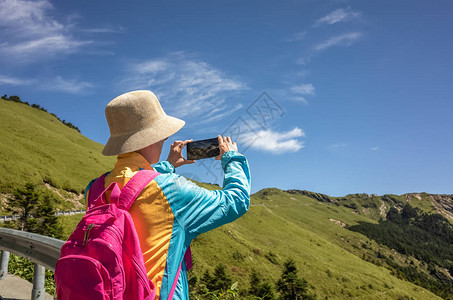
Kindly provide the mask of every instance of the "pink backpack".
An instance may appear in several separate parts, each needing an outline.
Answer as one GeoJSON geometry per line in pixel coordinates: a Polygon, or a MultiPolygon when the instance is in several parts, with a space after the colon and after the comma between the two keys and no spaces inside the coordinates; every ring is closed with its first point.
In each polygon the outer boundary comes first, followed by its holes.
{"type": "Polygon", "coordinates": [[[142,299],[151,300],[155,298],[154,284],[148,279],[143,257],[133,221],[128,211],[134,201],[140,193],[159,173],[147,170],[142,170],[132,177],[121,191],[115,182],[104,190],[104,182],[105,174],[97,179],[92,185],[89,192],[87,212],[67,241],[61,249],[61,256],[56,265],[55,272],[56,292],[58,300],[72,299],[85,300],[142,299]],[[111,192],[109,204],[106,200],[106,191],[111,192]]]}

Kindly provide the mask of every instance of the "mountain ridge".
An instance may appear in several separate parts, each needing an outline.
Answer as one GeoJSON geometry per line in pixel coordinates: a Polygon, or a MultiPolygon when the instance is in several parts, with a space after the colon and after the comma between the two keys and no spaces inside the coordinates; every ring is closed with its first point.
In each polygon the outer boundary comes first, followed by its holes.
{"type": "MultiPolygon", "coordinates": [[[[361,193],[351,194],[341,197],[333,197],[325,194],[312,192],[306,190],[290,189],[285,191],[291,194],[299,194],[304,195],[322,202],[344,205],[351,208],[358,208],[358,204],[360,205],[366,204],[368,199],[371,204],[375,200],[381,201],[384,206],[385,204],[385,210],[382,210],[382,206],[379,206],[380,216],[383,217],[388,211],[391,206],[401,210],[406,203],[412,203],[414,207],[416,207],[428,213],[432,212],[436,212],[446,217],[451,221],[453,221],[453,194],[431,194],[422,192],[420,193],[407,193],[399,195],[391,194],[386,194],[382,195],[361,193]],[[419,203],[423,201],[423,205],[419,203]],[[426,205],[430,202],[430,206],[426,205]],[[353,202],[355,206],[351,204],[353,202]]],[[[371,207],[365,207],[368,209],[371,207]]]]}

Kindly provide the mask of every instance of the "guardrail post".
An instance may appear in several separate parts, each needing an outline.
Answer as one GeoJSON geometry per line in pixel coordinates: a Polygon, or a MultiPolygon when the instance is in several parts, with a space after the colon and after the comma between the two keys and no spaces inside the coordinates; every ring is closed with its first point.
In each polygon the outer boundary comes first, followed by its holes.
{"type": "Polygon", "coordinates": [[[34,270],[33,287],[32,291],[31,300],[38,300],[45,299],[45,289],[44,285],[45,279],[45,268],[41,265],[35,263],[34,266],[34,270]]]}
{"type": "Polygon", "coordinates": [[[9,262],[10,252],[3,250],[1,251],[0,262],[0,280],[4,279],[7,277],[8,271],[8,266],[9,262]]]}

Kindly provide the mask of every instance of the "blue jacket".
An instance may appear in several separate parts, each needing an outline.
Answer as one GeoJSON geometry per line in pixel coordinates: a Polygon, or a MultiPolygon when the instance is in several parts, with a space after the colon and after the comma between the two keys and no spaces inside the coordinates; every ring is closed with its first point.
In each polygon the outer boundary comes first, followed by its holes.
{"type": "MultiPolygon", "coordinates": [[[[250,186],[251,182],[249,166],[246,157],[235,151],[229,151],[222,156],[221,163],[224,174],[223,189],[211,191],[200,187],[176,173],[173,166],[167,161],[162,161],[154,165],[154,170],[161,174],[149,183],[137,198],[129,211],[133,219],[140,241],[148,276],[155,283],[157,299],[167,299],[175,279],[177,283],[172,299],[189,299],[186,266],[183,262],[179,278],[175,278],[186,251],[190,244],[198,235],[235,220],[247,212],[250,201],[250,186]]],[[[114,170],[106,177],[105,187],[116,181],[121,189],[135,173],[142,169],[153,170],[145,158],[136,152],[119,155],[114,170]]]]}

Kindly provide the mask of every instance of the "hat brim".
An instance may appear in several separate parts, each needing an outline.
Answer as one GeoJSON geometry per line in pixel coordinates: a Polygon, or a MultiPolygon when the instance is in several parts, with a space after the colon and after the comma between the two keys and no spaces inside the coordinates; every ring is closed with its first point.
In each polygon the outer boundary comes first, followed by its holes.
{"type": "Polygon", "coordinates": [[[118,155],[139,150],[164,139],[174,134],[184,126],[185,122],[182,120],[167,115],[151,125],[152,126],[140,131],[119,136],[110,137],[102,152],[103,155],[108,156],[118,155]]]}

